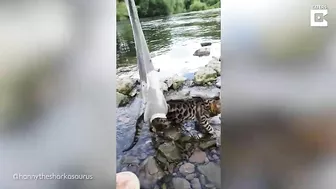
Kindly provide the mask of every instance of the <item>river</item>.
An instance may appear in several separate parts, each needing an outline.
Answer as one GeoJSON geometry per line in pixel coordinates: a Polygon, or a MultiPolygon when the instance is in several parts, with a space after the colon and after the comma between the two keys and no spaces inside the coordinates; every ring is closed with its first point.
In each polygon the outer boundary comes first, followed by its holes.
{"type": "MultiPolygon", "coordinates": [[[[210,59],[211,57],[200,58],[192,56],[195,50],[201,47],[200,42],[212,42],[212,49],[215,49],[213,55],[220,56],[220,9],[213,9],[211,10],[185,13],[161,17],[141,19],[142,28],[152,57],[154,66],[158,66],[162,71],[162,67],[164,67],[170,71],[176,73],[186,68],[190,69],[193,67],[197,68],[205,62],[204,59],[210,59]],[[192,62],[192,66],[185,64],[192,62]],[[175,70],[171,70],[171,68],[175,68],[175,70]]],[[[117,58],[118,56],[117,65],[118,67],[136,64],[136,55],[131,26],[129,20],[125,20],[117,23],[117,58]]]]}

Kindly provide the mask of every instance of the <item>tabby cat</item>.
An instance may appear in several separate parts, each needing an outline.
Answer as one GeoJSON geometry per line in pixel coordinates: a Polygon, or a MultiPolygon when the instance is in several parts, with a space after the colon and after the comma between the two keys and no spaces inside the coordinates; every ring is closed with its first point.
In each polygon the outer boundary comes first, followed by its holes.
{"type": "MultiPolygon", "coordinates": [[[[211,98],[191,97],[193,98],[178,100],[171,100],[167,101],[168,109],[167,118],[155,118],[150,124],[150,131],[162,136],[165,130],[170,127],[183,127],[183,124],[187,121],[196,121],[195,128],[199,132],[213,136],[215,131],[209,122],[209,118],[213,117],[221,113],[221,106],[220,99],[217,95],[217,97],[211,98]]],[[[144,113],[137,120],[136,125],[136,129],[133,141],[129,148],[122,151],[124,152],[129,151],[135,146],[139,139],[140,134],[144,123],[144,113]]]]}

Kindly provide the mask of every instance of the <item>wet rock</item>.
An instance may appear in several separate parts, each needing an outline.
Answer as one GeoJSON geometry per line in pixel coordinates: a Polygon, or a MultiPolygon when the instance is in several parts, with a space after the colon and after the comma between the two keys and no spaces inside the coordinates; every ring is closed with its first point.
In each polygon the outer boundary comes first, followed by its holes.
{"type": "Polygon", "coordinates": [[[193,164],[189,163],[186,163],[182,165],[179,169],[179,170],[184,176],[188,176],[186,175],[193,173],[195,170],[195,166],[193,164]]]}
{"type": "Polygon", "coordinates": [[[211,152],[213,154],[217,154],[217,150],[216,149],[212,149],[211,152]]]}
{"type": "Polygon", "coordinates": [[[161,90],[165,92],[166,91],[168,91],[168,87],[166,83],[162,82],[161,83],[161,87],[160,85],[161,90]]]}
{"type": "Polygon", "coordinates": [[[213,184],[209,183],[204,186],[208,189],[216,189],[216,188],[213,184]]]}
{"type": "Polygon", "coordinates": [[[171,130],[167,130],[164,134],[164,136],[168,139],[175,141],[179,140],[181,137],[181,132],[180,132],[175,129],[169,129],[171,130]]]}
{"type": "Polygon", "coordinates": [[[127,167],[127,171],[134,172],[132,173],[138,174],[139,167],[136,165],[132,165],[127,167]]]}
{"type": "Polygon", "coordinates": [[[206,185],[206,179],[204,175],[200,175],[199,180],[202,185],[206,185]]]}
{"type": "Polygon", "coordinates": [[[182,87],[184,83],[186,80],[186,78],[185,77],[176,75],[176,76],[173,77],[173,82],[172,87],[175,91],[176,90],[182,87]]]}
{"type": "Polygon", "coordinates": [[[209,158],[205,158],[204,164],[206,164],[210,162],[209,158]]]}
{"type": "Polygon", "coordinates": [[[203,174],[206,178],[218,188],[220,188],[221,184],[221,176],[220,167],[214,163],[212,162],[207,163],[209,164],[203,165],[199,165],[197,168],[199,172],[203,174]]]}
{"type": "Polygon", "coordinates": [[[198,178],[194,178],[191,182],[191,185],[193,189],[202,189],[201,183],[200,182],[198,178]]]}
{"type": "Polygon", "coordinates": [[[193,173],[194,174],[190,174],[186,175],[186,179],[190,181],[194,179],[195,178],[195,174],[193,173]]]}
{"type": "Polygon", "coordinates": [[[217,146],[217,140],[215,139],[208,139],[210,140],[202,141],[200,142],[199,147],[200,149],[204,150],[214,146],[217,146]]]}
{"type": "Polygon", "coordinates": [[[161,144],[158,149],[159,152],[165,156],[169,162],[176,162],[182,160],[181,154],[180,151],[175,144],[176,143],[171,142],[167,142],[162,144],[161,144]]]}
{"type": "Polygon", "coordinates": [[[141,153],[139,157],[139,159],[146,159],[147,155],[146,153],[141,153]]]}
{"type": "Polygon", "coordinates": [[[212,43],[210,42],[202,42],[201,45],[203,47],[212,45],[212,43]]]}
{"type": "Polygon", "coordinates": [[[118,122],[119,121],[123,123],[128,123],[130,120],[130,118],[125,116],[122,116],[118,118],[118,122]]]}
{"type": "Polygon", "coordinates": [[[136,85],[135,84],[136,81],[133,79],[127,77],[125,78],[118,78],[117,81],[117,92],[118,92],[125,95],[129,95],[132,90],[133,90],[136,85]]]}
{"type": "Polygon", "coordinates": [[[133,156],[125,156],[122,160],[122,164],[125,164],[138,165],[140,162],[138,158],[133,156]]]}
{"type": "Polygon", "coordinates": [[[121,67],[117,68],[116,73],[119,74],[126,72],[131,72],[136,70],[137,68],[137,66],[135,65],[131,65],[133,66],[121,67]]]}
{"type": "Polygon", "coordinates": [[[202,151],[197,149],[198,150],[195,150],[189,159],[190,162],[193,163],[204,163],[206,158],[206,153],[202,151]]]}
{"type": "Polygon", "coordinates": [[[129,97],[125,95],[118,92],[116,94],[116,98],[117,102],[116,103],[118,107],[127,105],[129,103],[130,99],[129,97]]]}
{"type": "Polygon", "coordinates": [[[176,90],[182,87],[184,83],[187,79],[185,77],[175,74],[174,76],[168,78],[168,80],[167,78],[165,82],[167,85],[168,89],[171,88],[174,90],[176,90]]]}
{"type": "Polygon", "coordinates": [[[185,179],[183,178],[173,178],[173,184],[174,188],[179,189],[191,189],[190,183],[185,179]]]}
{"type": "Polygon", "coordinates": [[[142,187],[143,186],[145,188],[152,188],[157,181],[161,179],[164,175],[163,171],[159,168],[153,156],[149,156],[146,160],[143,161],[139,167],[140,171],[139,172],[139,179],[142,187]]]}
{"type": "Polygon", "coordinates": [[[219,158],[216,154],[212,156],[214,160],[219,160],[219,158]]]}
{"type": "Polygon", "coordinates": [[[216,81],[216,87],[221,88],[221,77],[218,77],[216,81]]]}
{"type": "Polygon", "coordinates": [[[203,47],[199,49],[194,52],[193,56],[197,56],[200,57],[205,56],[209,56],[210,54],[210,48],[204,47],[203,47]]]}
{"type": "Polygon", "coordinates": [[[220,76],[221,74],[221,62],[214,59],[213,59],[211,60],[210,60],[208,64],[207,63],[206,67],[209,67],[213,69],[217,72],[217,76],[220,76]]]}
{"type": "Polygon", "coordinates": [[[210,119],[210,124],[219,125],[221,124],[221,120],[219,116],[216,116],[210,119]]]}
{"type": "Polygon", "coordinates": [[[212,82],[216,81],[217,75],[217,73],[213,68],[209,67],[201,67],[195,74],[194,81],[196,85],[203,85],[209,83],[207,82],[212,82]]]}
{"type": "Polygon", "coordinates": [[[138,89],[137,88],[133,88],[131,92],[130,92],[128,96],[133,97],[135,97],[138,93],[138,89]]]}

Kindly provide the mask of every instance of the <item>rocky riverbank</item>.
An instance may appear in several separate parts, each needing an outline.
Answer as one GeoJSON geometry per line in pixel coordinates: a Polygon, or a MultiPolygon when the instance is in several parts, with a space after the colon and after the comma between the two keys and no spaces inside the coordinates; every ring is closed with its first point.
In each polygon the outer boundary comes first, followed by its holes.
{"type": "MultiPolygon", "coordinates": [[[[141,187],[145,189],[168,189],[172,188],[185,189],[211,189],[220,188],[220,154],[219,150],[220,144],[220,132],[221,124],[220,115],[212,118],[211,123],[216,132],[216,138],[211,140],[205,140],[200,142],[195,146],[190,137],[182,137],[183,145],[192,146],[187,158],[182,158],[183,154],[175,146],[168,143],[158,148],[161,155],[166,159],[166,163],[170,168],[170,163],[174,161],[174,165],[169,169],[168,174],[161,169],[155,160],[158,156],[153,147],[152,138],[147,125],[144,126],[137,145],[130,151],[124,153],[120,152],[131,144],[135,130],[135,123],[140,111],[139,107],[142,102],[140,94],[139,77],[136,65],[127,67],[118,68],[117,73],[117,103],[119,107],[117,111],[117,167],[118,171],[130,171],[135,173],[139,178],[141,183],[141,187]]],[[[220,91],[221,86],[220,73],[221,63],[219,57],[213,57],[206,64],[195,71],[192,71],[160,78],[161,86],[167,100],[188,98],[193,96],[210,97],[217,95],[220,91]]],[[[194,122],[185,124],[186,129],[191,135],[197,134],[194,128],[194,122]]],[[[210,56],[206,52],[209,47],[202,47],[203,50],[196,51],[193,56],[210,56]]],[[[175,137],[179,134],[173,132],[170,135],[175,137]]]]}
{"type": "MultiPolygon", "coordinates": [[[[220,58],[216,57],[212,57],[212,59],[204,67],[200,67],[195,73],[187,72],[182,75],[175,74],[175,75],[160,79],[161,84],[161,88],[166,96],[170,96],[174,93],[180,94],[179,90],[187,93],[186,94],[180,93],[184,96],[189,95],[189,92],[185,90],[186,88],[201,87],[206,87],[210,88],[213,86],[217,88],[221,88],[221,82],[220,73],[221,65],[220,58]]],[[[139,95],[140,91],[139,73],[136,65],[133,66],[117,68],[117,103],[118,107],[124,106],[130,103],[135,97],[139,95]]]]}

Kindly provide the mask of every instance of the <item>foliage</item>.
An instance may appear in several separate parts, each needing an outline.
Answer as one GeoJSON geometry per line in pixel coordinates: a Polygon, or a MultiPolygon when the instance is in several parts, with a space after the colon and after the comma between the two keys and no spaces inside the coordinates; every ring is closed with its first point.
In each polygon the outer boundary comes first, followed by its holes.
{"type": "Polygon", "coordinates": [[[127,18],[128,14],[127,8],[124,1],[118,1],[117,4],[117,8],[116,6],[117,12],[117,20],[123,20],[127,18]]]}
{"type": "Polygon", "coordinates": [[[193,11],[197,11],[206,10],[207,6],[205,3],[199,1],[195,1],[190,7],[190,10],[193,11]]]}
{"type": "MultiPolygon", "coordinates": [[[[180,13],[192,11],[197,11],[215,8],[220,8],[220,0],[135,0],[139,17],[142,18],[148,17],[163,16],[180,13]]],[[[118,0],[117,5],[117,20],[119,21],[127,18],[128,14],[126,6],[124,0],[118,0]]]]}

